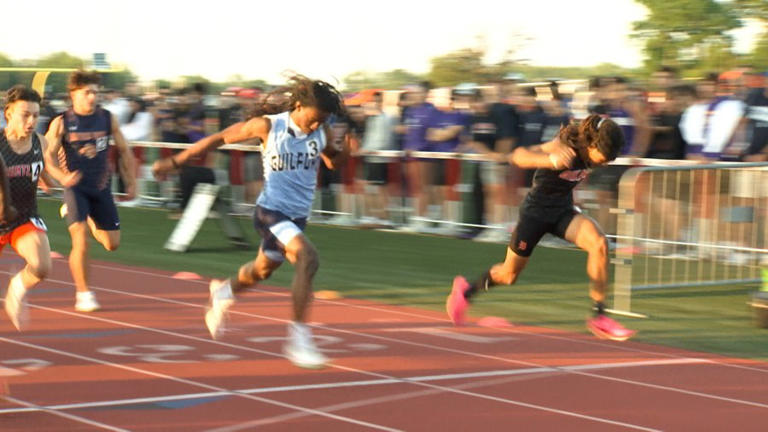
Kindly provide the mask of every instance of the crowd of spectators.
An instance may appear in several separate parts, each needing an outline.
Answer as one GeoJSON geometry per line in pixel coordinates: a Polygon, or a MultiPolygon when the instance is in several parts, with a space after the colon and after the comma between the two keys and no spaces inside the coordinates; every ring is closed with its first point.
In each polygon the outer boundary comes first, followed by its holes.
{"type": "MultiPolygon", "coordinates": [[[[621,157],[711,161],[768,161],[768,92],[761,76],[746,67],[693,80],[681,79],[674,69],[664,67],[643,83],[618,76],[602,76],[580,81],[551,81],[528,82],[517,73],[487,84],[464,83],[451,88],[434,88],[426,81],[395,89],[372,89],[347,95],[348,116],[337,120],[357,154],[338,172],[321,171],[319,184],[322,190],[317,220],[340,224],[395,225],[408,230],[470,235],[480,240],[503,241],[516,218],[516,209],[532,178],[532,172],[510,166],[499,157],[519,146],[530,146],[552,139],[563,124],[595,112],[610,118],[621,126],[627,139],[621,157]],[[483,162],[446,157],[451,153],[473,153],[485,155],[483,162]],[[461,203],[465,195],[473,195],[473,207],[461,203]],[[405,151],[396,157],[383,151],[405,151]],[[436,152],[436,158],[430,156],[415,152],[436,152]]],[[[214,96],[200,83],[181,89],[146,92],[132,84],[123,89],[103,89],[102,105],[115,114],[128,141],[156,141],[168,143],[188,143],[246,118],[269,89],[230,88],[214,96]]],[[[184,208],[196,183],[216,181],[215,168],[227,173],[217,181],[244,186],[240,202],[253,203],[261,188],[262,172],[260,153],[234,151],[209,153],[178,173],[178,208],[184,208]]],[[[63,99],[47,98],[41,108],[40,132],[44,132],[51,118],[67,107],[63,99]]],[[[613,194],[622,171],[619,167],[588,180],[613,194]]],[[[136,146],[133,153],[144,166],[174,150],[136,146]]]]}

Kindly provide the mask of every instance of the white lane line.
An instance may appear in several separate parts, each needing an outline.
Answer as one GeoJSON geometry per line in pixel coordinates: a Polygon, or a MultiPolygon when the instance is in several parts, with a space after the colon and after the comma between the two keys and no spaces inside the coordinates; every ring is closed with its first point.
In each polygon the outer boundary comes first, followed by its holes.
{"type": "MultiPolygon", "coordinates": [[[[477,372],[406,377],[397,379],[393,378],[312,384],[241,389],[232,391],[247,394],[257,394],[313,390],[320,390],[367,386],[373,386],[404,383],[404,381],[425,382],[510,376],[521,375],[532,375],[544,373],[562,373],[569,370],[598,370],[635,367],[660,366],[674,364],[689,364],[697,361],[669,360],[650,360],[646,361],[611,363],[565,366],[559,368],[551,367],[545,367],[477,372]]],[[[230,393],[214,392],[207,392],[142,398],[138,398],[68,404],[51,405],[44,408],[60,410],[83,409],[153,403],[227,396],[230,393]]],[[[39,408],[9,408],[0,410],[0,414],[15,413],[37,411],[39,408]]]]}
{"type": "Polygon", "coordinates": [[[278,401],[242,393],[235,391],[195,381],[124,365],[102,360],[95,358],[52,348],[6,338],[0,336],[0,341],[59,355],[124,370],[201,388],[223,393],[289,409],[300,411],[370,428],[374,429],[394,432],[399,430],[375,424],[350,418],[278,401]]]}
{"type": "MultiPolygon", "coordinates": [[[[480,393],[470,392],[443,386],[436,385],[423,382],[416,382],[379,373],[338,365],[332,363],[329,367],[355,373],[382,378],[399,380],[402,382],[439,390],[498,402],[579,418],[586,419],[601,423],[610,424],[639,430],[650,431],[654,430],[636,425],[577,413],[509,399],[500,398],[480,393]]],[[[134,328],[167,335],[230,347],[236,349],[260,353],[282,358],[283,355],[239,345],[226,343],[143,326],[135,324],[52,308],[37,305],[29,304],[30,307],[67,315],[134,328]]],[[[231,394],[251,398],[268,403],[281,405],[281,403],[216,387],[183,379],[112,363],[96,359],[91,359],[98,363],[131,370],[135,369],[144,373],[181,382],[188,382],[198,386],[219,391],[225,391],[231,394]]],[[[0,341],[6,341],[19,344],[24,343],[0,337],[0,341]]],[[[316,410],[298,407],[296,409],[314,413],[316,410]]],[[[69,353],[67,354],[76,358],[90,359],[76,354],[69,353]]],[[[28,344],[42,350],[50,350],[46,347],[28,344]]],[[[325,416],[335,417],[331,413],[325,416]]],[[[50,349],[53,353],[58,350],[50,349]]]]}
{"type": "Polygon", "coordinates": [[[6,395],[1,398],[3,398],[10,402],[30,408],[34,409],[34,411],[43,412],[56,416],[65,418],[77,422],[82,423],[102,429],[118,432],[131,432],[128,430],[124,429],[102,423],[82,417],[58,411],[49,407],[42,407],[32,403],[25,401],[6,395]]]}
{"type": "Polygon", "coordinates": [[[15,369],[9,368],[2,366],[0,366],[0,377],[16,376],[21,375],[25,375],[26,373],[15,369]]]}
{"type": "MultiPolygon", "coordinates": [[[[552,339],[577,344],[598,346],[604,349],[608,349],[674,358],[689,359],[690,357],[648,350],[615,343],[596,340],[580,339],[571,337],[529,332],[516,327],[511,328],[500,328],[494,330],[517,334],[522,334],[534,337],[552,339]]],[[[449,319],[415,313],[372,306],[353,304],[344,301],[316,299],[314,300],[319,302],[398,315],[424,319],[445,323],[450,323],[449,319]]],[[[145,275],[176,280],[169,275],[100,264],[93,264],[91,266],[112,270],[145,275]]],[[[751,371],[768,374],[768,369],[728,363],[712,359],[702,359],[714,365],[751,371]]],[[[291,293],[283,293],[257,288],[249,288],[248,291],[258,292],[281,297],[289,297],[291,293]]],[[[187,282],[208,286],[209,281],[202,281],[191,280],[187,282]]]]}
{"type": "MultiPolygon", "coordinates": [[[[488,359],[514,364],[532,367],[544,367],[543,365],[527,361],[510,359],[428,344],[335,328],[318,325],[314,327],[333,332],[369,338],[424,348],[488,359]]],[[[594,378],[684,394],[694,396],[764,408],[768,408],[766,404],[693,391],[680,388],[660,385],[608,376],[577,370],[570,370],[565,372],[594,378]]],[[[141,326],[119,321],[114,321],[89,315],[40,306],[30,305],[30,306],[70,315],[109,322],[114,324],[132,327],[210,343],[220,344],[226,346],[278,357],[284,357],[283,355],[235,344],[230,344],[222,342],[141,326]]],[[[157,301],[188,306],[198,308],[204,308],[204,306],[192,303],[107,288],[92,286],[93,289],[135,297],[152,299],[157,301]]],[[[288,323],[288,320],[233,310],[228,313],[284,323],[288,323]]],[[[389,377],[378,373],[338,365],[331,365],[335,368],[374,376],[389,377]]],[[[719,364],[708,359],[668,356],[676,359],[689,360],[704,364],[719,364]]],[[[75,285],[70,282],[46,279],[50,282],[57,282],[69,285],[75,285]]]]}
{"type": "Polygon", "coordinates": [[[400,328],[386,328],[378,329],[378,331],[389,332],[411,332],[429,335],[429,336],[442,337],[455,340],[480,344],[487,344],[503,342],[518,339],[510,336],[493,336],[491,337],[453,331],[445,328],[433,327],[404,327],[400,328]]]}
{"type": "MultiPolygon", "coordinates": [[[[435,395],[440,393],[440,390],[429,389],[416,391],[406,392],[390,395],[357,400],[349,402],[345,402],[318,408],[327,411],[338,411],[385,403],[399,402],[404,400],[435,395]]],[[[562,372],[544,372],[540,373],[523,375],[479,381],[474,381],[452,386],[453,388],[462,390],[491,386],[500,386],[506,384],[553,376],[562,372]]],[[[233,432],[248,429],[252,427],[266,425],[295,419],[305,417],[305,414],[297,412],[265,418],[254,421],[206,431],[207,432],[233,432]]]]}

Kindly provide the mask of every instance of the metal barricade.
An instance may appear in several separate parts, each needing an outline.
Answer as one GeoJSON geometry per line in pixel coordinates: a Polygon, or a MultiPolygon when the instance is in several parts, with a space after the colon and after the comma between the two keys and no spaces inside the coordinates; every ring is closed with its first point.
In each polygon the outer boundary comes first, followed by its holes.
{"type": "Polygon", "coordinates": [[[614,266],[614,310],[631,314],[631,295],[634,290],[676,287],[711,286],[760,282],[760,266],[768,264],[766,212],[768,208],[768,163],[717,163],[708,165],[638,167],[629,169],[621,178],[619,185],[618,208],[612,210],[618,217],[614,266]]]}

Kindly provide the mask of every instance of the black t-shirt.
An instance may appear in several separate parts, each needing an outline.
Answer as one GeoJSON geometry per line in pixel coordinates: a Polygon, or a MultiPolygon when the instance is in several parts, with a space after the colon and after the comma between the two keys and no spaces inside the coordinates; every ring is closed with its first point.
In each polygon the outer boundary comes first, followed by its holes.
{"type": "Polygon", "coordinates": [[[746,116],[748,118],[747,131],[747,135],[749,138],[749,145],[745,152],[746,155],[758,154],[763,150],[768,142],[768,98],[763,92],[753,94],[750,100],[751,104],[747,107],[746,116]]]}
{"type": "Polygon", "coordinates": [[[496,142],[499,136],[498,133],[498,127],[489,113],[484,114],[473,114],[471,117],[469,131],[472,140],[482,143],[491,150],[496,150],[496,142]]]}
{"type": "Polygon", "coordinates": [[[542,137],[547,121],[547,117],[545,113],[539,106],[534,109],[529,111],[522,110],[518,110],[518,124],[517,141],[516,146],[521,147],[526,147],[542,143],[542,137]]]}
{"type": "Polygon", "coordinates": [[[547,142],[555,138],[558,134],[561,128],[568,125],[571,119],[569,115],[565,114],[558,115],[546,114],[545,119],[545,125],[542,133],[541,142],[547,142]]]}
{"type": "Polygon", "coordinates": [[[514,107],[510,105],[502,103],[495,103],[490,105],[489,110],[490,117],[497,127],[497,135],[498,139],[513,138],[517,136],[518,115],[514,107]]]}
{"type": "Polygon", "coordinates": [[[685,150],[687,145],[681,133],[679,126],[681,118],[681,114],[663,113],[653,116],[653,123],[658,126],[664,127],[665,131],[657,132],[654,136],[647,157],[663,159],[685,159],[685,150]]]}
{"type": "Polygon", "coordinates": [[[225,107],[218,110],[219,129],[223,130],[232,125],[239,122],[245,120],[243,110],[240,105],[233,105],[235,106],[225,107]]]}

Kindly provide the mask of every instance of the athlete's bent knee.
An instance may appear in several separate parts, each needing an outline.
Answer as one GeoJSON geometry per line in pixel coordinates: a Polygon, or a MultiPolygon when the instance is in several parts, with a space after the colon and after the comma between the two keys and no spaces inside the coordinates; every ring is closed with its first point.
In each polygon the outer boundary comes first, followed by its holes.
{"type": "Polygon", "coordinates": [[[596,255],[602,257],[606,257],[608,254],[608,244],[606,236],[601,236],[589,247],[588,253],[596,255]]]}
{"type": "Polygon", "coordinates": [[[305,267],[310,274],[314,274],[318,270],[319,266],[319,257],[316,250],[310,247],[300,249],[298,256],[298,262],[305,267]]]}
{"type": "Polygon", "coordinates": [[[29,272],[35,277],[40,280],[44,280],[49,276],[51,268],[51,264],[50,260],[42,260],[34,264],[30,263],[29,268],[29,272]]]}
{"type": "Polygon", "coordinates": [[[269,268],[254,268],[252,273],[256,278],[258,280],[265,280],[269,278],[273,272],[273,269],[269,268]]]}

